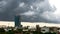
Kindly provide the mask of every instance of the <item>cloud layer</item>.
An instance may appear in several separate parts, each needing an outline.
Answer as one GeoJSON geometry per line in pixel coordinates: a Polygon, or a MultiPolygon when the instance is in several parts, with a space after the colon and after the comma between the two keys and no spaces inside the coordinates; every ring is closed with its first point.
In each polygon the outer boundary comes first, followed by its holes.
{"type": "Polygon", "coordinates": [[[60,19],[58,15],[57,17],[54,13],[56,9],[56,7],[54,5],[53,8],[49,2],[49,0],[31,0],[33,1],[29,0],[1,0],[0,3],[0,20],[6,21],[10,21],[14,20],[14,16],[17,14],[20,14],[22,18],[22,21],[37,22],[49,22],[53,23],[54,22],[55,23],[60,22],[60,20],[58,19],[60,19]]]}

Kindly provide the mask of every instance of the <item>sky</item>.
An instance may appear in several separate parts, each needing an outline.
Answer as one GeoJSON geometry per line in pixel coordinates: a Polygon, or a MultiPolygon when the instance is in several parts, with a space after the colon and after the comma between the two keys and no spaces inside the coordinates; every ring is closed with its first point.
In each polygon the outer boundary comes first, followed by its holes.
{"type": "Polygon", "coordinates": [[[60,23],[60,4],[59,6],[60,1],[59,3],[60,0],[31,0],[33,1],[29,0],[0,0],[0,21],[13,21],[14,20],[14,16],[17,14],[20,14],[21,18],[22,21],[25,22],[41,22],[54,23],[60,23]]]}

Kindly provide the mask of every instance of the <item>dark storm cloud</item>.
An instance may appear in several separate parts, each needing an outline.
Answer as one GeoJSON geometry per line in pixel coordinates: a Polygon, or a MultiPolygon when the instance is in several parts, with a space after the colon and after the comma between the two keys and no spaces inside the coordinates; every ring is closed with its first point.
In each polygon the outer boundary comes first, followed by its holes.
{"type": "MultiPolygon", "coordinates": [[[[10,19],[10,21],[14,20],[14,16],[17,14],[20,14],[22,18],[22,21],[37,22],[39,21],[40,22],[57,22],[57,21],[45,18],[45,13],[49,12],[47,13],[54,12],[55,8],[54,11],[50,5],[48,0],[2,0],[0,4],[1,8],[0,6],[0,20],[5,20],[9,21],[10,19]]],[[[50,14],[49,13],[49,15],[50,15],[50,14]]]]}
{"type": "Polygon", "coordinates": [[[48,1],[46,0],[46,1],[41,1],[41,0],[38,0],[34,2],[31,2],[31,3],[28,2],[28,3],[25,3],[26,1],[24,1],[25,5],[23,6],[24,7],[24,9],[27,9],[25,11],[23,11],[25,16],[22,17],[23,18],[23,21],[34,21],[34,22],[37,21],[38,22],[38,21],[41,21],[41,22],[44,21],[44,22],[50,22],[43,18],[40,15],[42,15],[42,13],[46,11],[52,10],[50,9],[51,8],[48,1]],[[27,14],[25,15],[25,13],[31,11],[35,13],[34,15],[32,14],[32,16],[31,16],[31,13],[27,13],[30,14],[30,15],[27,15],[27,14]],[[25,6],[25,7],[24,6],[25,6]],[[26,15],[27,15],[27,16],[26,15]]]}
{"type": "Polygon", "coordinates": [[[5,3],[7,4],[3,5],[4,6],[0,8],[1,9],[0,12],[0,20],[12,20],[12,18],[14,14],[13,9],[14,11],[15,7],[16,9],[19,4],[19,0],[8,0],[6,1],[4,0],[0,1],[4,4],[4,2],[7,2],[5,3]],[[3,2],[1,1],[5,1],[3,2]]]}
{"type": "Polygon", "coordinates": [[[53,8],[49,4],[48,0],[42,1],[41,0],[38,0],[34,2],[31,2],[31,3],[28,2],[28,3],[26,3],[24,1],[25,5],[23,6],[22,8],[24,7],[24,9],[28,9],[28,10],[24,11],[24,13],[22,13],[23,17],[22,18],[24,19],[22,21],[33,21],[33,22],[38,22],[39,20],[40,22],[58,22],[56,20],[53,20],[52,19],[51,20],[47,18],[46,19],[44,18],[45,16],[41,16],[44,15],[45,12],[48,12],[49,13],[49,12],[54,12],[53,8]],[[25,7],[24,6],[25,6],[25,7]],[[30,13],[29,13],[30,12],[30,13]],[[31,15],[32,14],[32,15],[31,15]]]}

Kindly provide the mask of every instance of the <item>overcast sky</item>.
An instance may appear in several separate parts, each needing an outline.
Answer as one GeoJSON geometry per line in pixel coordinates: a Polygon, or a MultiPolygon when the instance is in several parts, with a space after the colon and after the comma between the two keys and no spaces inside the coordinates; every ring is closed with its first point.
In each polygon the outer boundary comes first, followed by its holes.
{"type": "Polygon", "coordinates": [[[33,22],[43,22],[54,23],[52,22],[57,23],[59,23],[60,21],[60,7],[59,2],[60,0],[0,0],[0,20],[3,21],[10,21],[14,20],[14,16],[17,14],[20,14],[22,18],[22,21],[28,22],[26,21],[33,22]]]}

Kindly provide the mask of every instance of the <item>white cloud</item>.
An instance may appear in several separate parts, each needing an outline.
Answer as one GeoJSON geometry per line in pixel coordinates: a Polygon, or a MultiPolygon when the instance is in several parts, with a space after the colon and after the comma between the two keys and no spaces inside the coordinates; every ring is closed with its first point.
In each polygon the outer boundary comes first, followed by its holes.
{"type": "Polygon", "coordinates": [[[33,6],[30,6],[31,9],[34,9],[33,6]]]}
{"type": "Polygon", "coordinates": [[[54,5],[56,7],[56,11],[53,13],[57,16],[60,16],[60,0],[51,0],[49,1],[52,8],[54,5]]]}
{"type": "Polygon", "coordinates": [[[25,3],[23,2],[19,4],[19,7],[23,7],[25,3]]]}
{"type": "Polygon", "coordinates": [[[30,16],[33,16],[35,14],[34,11],[27,11],[29,12],[25,12],[20,15],[30,16]]]}
{"type": "Polygon", "coordinates": [[[2,6],[6,5],[6,1],[1,1],[0,3],[0,7],[4,7],[2,6]]]}
{"type": "Polygon", "coordinates": [[[53,5],[54,7],[55,5],[56,9],[54,12],[46,12],[42,15],[46,17],[43,18],[46,18],[50,20],[53,20],[60,21],[60,0],[49,0],[49,2],[52,8],[54,9],[53,5]]]}

